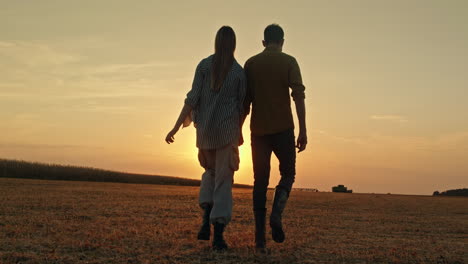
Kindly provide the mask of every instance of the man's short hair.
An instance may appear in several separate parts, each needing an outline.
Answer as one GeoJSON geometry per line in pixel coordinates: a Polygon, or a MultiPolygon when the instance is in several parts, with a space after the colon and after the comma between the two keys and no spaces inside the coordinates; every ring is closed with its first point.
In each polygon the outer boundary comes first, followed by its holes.
{"type": "Polygon", "coordinates": [[[270,43],[278,43],[284,39],[284,32],[282,28],[277,24],[271,24],[266,27],[264,31],[264,40],[267,44],[270,43]]]}

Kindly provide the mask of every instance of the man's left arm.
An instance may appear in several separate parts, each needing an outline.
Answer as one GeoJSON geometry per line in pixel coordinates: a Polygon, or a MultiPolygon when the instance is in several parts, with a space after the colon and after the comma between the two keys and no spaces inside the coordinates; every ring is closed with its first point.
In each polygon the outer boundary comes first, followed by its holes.
{"type": "Polygon", "coordinates": [[[296,60],[294,59],[291,64],[289,71],[289,86],[292,90],[291,95],[295,103],[297,116],[299,121],[299,133],[296,146],[298,148],[298,152],[301,152],[306,149],[307,141],[306,117],[305,102],[305,87],[302,82],[302,78],[299,66],[296,60]]]}

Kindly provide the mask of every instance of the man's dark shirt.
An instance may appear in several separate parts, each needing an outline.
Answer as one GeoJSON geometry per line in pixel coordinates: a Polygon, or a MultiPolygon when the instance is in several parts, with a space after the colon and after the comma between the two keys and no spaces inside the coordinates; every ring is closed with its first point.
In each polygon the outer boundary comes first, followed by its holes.
{"type": "Polygon", "coordinates": [[[250,103],[252,103],[251,129],[252,135],[264,135],[273,134],[294,128],[294,125],[289,94],[289,87],[292,90],[291,95],[294,100],[305,99],[305,88],[303,84],[299,66],[295,58],[280,51],[273,48],[266,48],[263,52],[250,58],[245,64],[244,68],[247,79],[247,93],[244,113],[249,113],[250,103]]]}

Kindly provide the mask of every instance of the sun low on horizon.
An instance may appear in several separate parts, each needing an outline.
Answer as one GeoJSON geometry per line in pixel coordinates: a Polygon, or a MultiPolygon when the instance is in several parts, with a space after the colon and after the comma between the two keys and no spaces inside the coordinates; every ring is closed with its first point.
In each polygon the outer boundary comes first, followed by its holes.
{"type": "MultiPolygon", "coordinates": [[[[235,56],[241,66],[252,56],[262,51],[263,30],[268,24],[277,23],[285,30],[284,52],[293,55],[298,61],[305,86],[308,144],[307,149],[297,155],[295,187],[330,191],[332,186],[343,184],[357,192],[374,193],[430,194],[434,191],[461,188],[468,186],[468,37],[468,1],[396,1],[386,2],[366,0],[352,1],[292,1],[286,10],[280,1],[240,1],[234,6],[223,8],[215,1],[143,1],[136,3],[125,1],[46,1],[30,3],[19,1],[2,1],[0,19],[0,158],[86,166],[122,171],[183,177],[199,179],[203,171],[198,162],[194,125],[179,130],[174,144],[167,145],[164,138],[176,121],[191,85],[198,62],[213,53],[215,33],[223,25],[230,25],[236,33],[237,44],[235,56]]],[[[240,147],[241,167],[234,177],[236,183],[254,184],[250,148],[250,115],[243,127],[245,143],[240,147]]],[[[280,178],[277,159],[272,155],[270,187],[274,187],[280,178]]],[[[297,115],[291,99],[293,115],[297,115]]]]}

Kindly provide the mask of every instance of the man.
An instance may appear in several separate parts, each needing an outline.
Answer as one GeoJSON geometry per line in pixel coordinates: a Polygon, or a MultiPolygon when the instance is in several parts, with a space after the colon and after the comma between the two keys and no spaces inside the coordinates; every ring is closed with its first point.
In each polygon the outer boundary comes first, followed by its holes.
{"type": "Polygon", "coordinates": [[[264,51],[250,58],[245,64],[248,87],[244,113],[248,113],[252,103],[251,130],[251,141],[254,175],[253,206],[255,221],[255,238],[256,248],[262,251],[266,249],[265,229],[266,197],[270,174],[270,159],[273,151],[279,161],[281,179],[275,190],[274,199],[270,219],[270,226],[272,230],[272,237],[275,242],[282,243],[285,239],[282,223],[282,213],[285,208],[295,177],[295,162],[296,158],[295,147],[301,152],[306,149],[307,141],[305,115],[304,92],[305,88],[303,84],[299,67],[295,58],[282,52],[284,41],[284,33],[281,27],[275,23],[266,27],[263,41],[264,51]],[[299,132],[297,142],[295,145],[294,125],[289,94],[290,87],[292,97],[295,103],[299,124],[299,132]]]}

